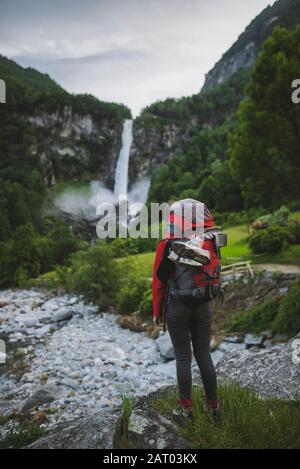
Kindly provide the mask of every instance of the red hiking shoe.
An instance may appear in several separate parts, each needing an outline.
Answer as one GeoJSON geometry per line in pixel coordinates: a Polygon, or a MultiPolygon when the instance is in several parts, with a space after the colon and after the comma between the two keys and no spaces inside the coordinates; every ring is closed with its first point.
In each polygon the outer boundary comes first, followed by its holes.
{"type": "Polygon", "coordinates": [[[218,400],[208,400],[207,398],[204,402],[203,406],[206,413],[211,417],[214,422],[214,423],[218,423],[220,420],[220,404],[218,400]]]}
{"type": "Polygon", "coordinates": [[[178,401],[177,405],[173,410],[172,414],[175,421],[177,421],[180,425],[184,425],[189,421],[194,421],[194,417],[192,407],[192,400],[190,399],[180,398],[178,401]]]}

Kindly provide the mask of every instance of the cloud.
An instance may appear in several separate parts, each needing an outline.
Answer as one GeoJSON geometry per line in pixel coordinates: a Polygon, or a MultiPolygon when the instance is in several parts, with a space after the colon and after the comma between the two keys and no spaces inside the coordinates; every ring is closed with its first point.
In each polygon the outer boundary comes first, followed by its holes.
{"type": "Polygon", "coordinates": [[[234,0],[89,0],[84,2],[77,0],[9,0],[0,0],[0,53],[14,59],[20,64],[33,66],[49,74],[69,91],[94,93],[99,99],[126,103],[136,113],[144,106],[158,99],[163,99],[169,96],[179,97],[197,92],[202,86],[205,74],[238,37],[250,20],[269,3],[265,0],[253,0],[247,3],[234,0]]]}

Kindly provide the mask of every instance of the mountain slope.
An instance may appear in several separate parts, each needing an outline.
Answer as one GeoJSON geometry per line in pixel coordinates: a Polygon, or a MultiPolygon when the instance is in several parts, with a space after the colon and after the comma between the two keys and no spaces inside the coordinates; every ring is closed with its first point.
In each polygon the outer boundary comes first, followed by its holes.
{"type": "Polygon", "coordinates": [[[10,101],[17,89],[25,91],[32,96],[45,95],[53,93],[67,93],[59,85],[46,74],[44,74],[30,67],[24,68],[19,65],[15,62],[5,57],[0,55],[0,77],[5,80],[8,90],[8,102],[10,101]]]}
{"type": "Polygon", "coordinates": [[[272,33],[274,26],[281,26],[290,29],[300,23],[300,0],[278,0],[273,5],[266,8],[253,20],[229,50],[225,53],[221,59],[206,76],[206,80],[203,89],[206,90],[213,87],[218,84],[224,83],[231,75],[241,68],[246,68],[253,65],[258,54],[261,45],[272,33]]]}

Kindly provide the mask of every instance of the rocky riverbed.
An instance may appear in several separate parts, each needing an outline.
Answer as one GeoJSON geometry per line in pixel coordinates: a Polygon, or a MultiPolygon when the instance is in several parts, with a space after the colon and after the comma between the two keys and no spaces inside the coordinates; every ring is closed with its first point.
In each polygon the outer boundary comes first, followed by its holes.
{"type": "MultiPolygon", "coordinates": [[[[54,429],[77,422],[78,427],[84,419],[95,419],[94,424],[99,427],[103,416],[114,424],[124,394],[134,397],[144,396],[176,383],[176,371],[174,355],[168,334],[161,334],[155,341],[144,332],[133,332],[118,325],[116,315],[109,313],[101,313],[95,305],[85,303],[81,297],[65,294],[57,294],[44,290],[8,290],[0,292],[0,337],[3,341],[0,356],[0,439],[4,437],[16,422],[2,417],[29,414],[42,420],[43,425],[49,429],[54,429]],[[6,354],[3,346],[5,341],[6,354]]],[[[238,381],[242,385],[250,385],[254,383],[258,391],[268,390],[265,394],[294,399],[299,399],[300,371],[299,367],[300,339],[285,345],[272,345],[267,332],[259,336],[248,335],[244,337],[229,336],[220,344],[214,344],[213,357],[220,376],[238,381]],[[269,369],[271,374],[268,379],[270,385],[266,386],[265,375],[269,369]],[[283,390],[282,379],[286,383],[283,390]]],[[[193,359],[193,371],[194,383],[199,379],[199,371],[193,359]]],[[[100,433],[106,442],[110,435],[100,433]]]]}
{"type": "Polygon", "coordinates": [[[0,413],[27,410],[39,405],[39,409],[47,409],[48,413],[47,418],[49,426],[99,411],[104,408],[114,408],[120,406],[122,394],[142,395],[175,381],[175,361],[166,362],[161,355],[155,341],[148,337],[146,333],[136,333],[120,328],[116,323],[116,316],[109,313],[99,313],[97,306],[84,304],[81,298],[68,295],[60,295],[53,297],[47,292],[17,290],[13,291],[3,291],[0,295],[1,310],[0,315],[0,337],[5,338],[7,347],[7,365],[1,365],[0,390],[2,398],[0,413]],[[19,363],[20,369],[16,369],[15,363],[19,363]]]}

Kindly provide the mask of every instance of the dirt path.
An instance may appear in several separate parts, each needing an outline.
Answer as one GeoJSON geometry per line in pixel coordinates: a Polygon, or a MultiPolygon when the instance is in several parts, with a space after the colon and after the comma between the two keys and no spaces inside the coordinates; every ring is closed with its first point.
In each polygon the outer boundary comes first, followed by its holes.
{"type": "Polygon", "coordinates": [[[274,264],[270,263],[266,263],[264,264],[260,264],[252,265],[253,269],[257,271],[266,270],[264,271],[275,272],[280,272],[288,274],[290,273],[293,274],[300,274],[300,267],[294,265],[274,264]]]}

